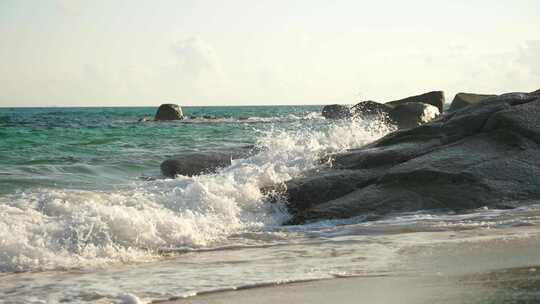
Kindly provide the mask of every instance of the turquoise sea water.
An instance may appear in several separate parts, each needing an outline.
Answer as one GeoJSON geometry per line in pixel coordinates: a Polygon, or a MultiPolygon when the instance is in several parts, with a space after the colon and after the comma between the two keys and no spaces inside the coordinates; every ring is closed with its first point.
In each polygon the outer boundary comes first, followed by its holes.
{"type": "Polygon", "coordinates": [[[206,151],[214,149],[254,144],[259,133],[270,128],[287,128],[312,114],[320,112],[320,106],[244,106],[240,107],[183,107],[187,120],[172,122],[138,122],[143,118],[151,118],[157,109],[152,107],[80,108],[0,108],[0,194],[37,187],[51,187],[89,189],[102,189],[144,176],[159,176],[159,164],[168,157],[184,152],[193,151],[206,151]],[[212,116],[207,120],[202,116],[212,116]]]}

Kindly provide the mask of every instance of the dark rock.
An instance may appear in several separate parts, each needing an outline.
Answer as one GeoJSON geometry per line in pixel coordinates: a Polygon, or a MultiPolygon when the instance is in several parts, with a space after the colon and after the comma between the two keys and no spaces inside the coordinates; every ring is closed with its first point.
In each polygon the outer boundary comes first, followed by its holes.
{"type": "Polygon", "coordinates": [[[377,176],[375,171],[365,170],[330,170],[332,171],[320,172],[314,176],[310,176],[300,179],[290,181],[286,185],[288,201],[294,201],[295,205],[289,205],[293,213],[306,209],[308,207],[312,207],[340,197],[359,188],[363,185],[369,182],[373,178],[377,176]]]}
{"type": "Polygon", "coordinates": [[[328,119],[343,119],[350,118],[352,115],[350,108],[350,107],[344,105],[334,104],[332,105],[328,105],[323,107],[322,112],[323,117],[327,118],[328,119]]]}
{"type": "Polygon", "coordinates": [[[496,97],[497,95],[478,94],[470,93],[458,93],[454,98],[451,104],[449,111],[454,111],[464,107],[466,107],[470,105],[477,104],[483,100],[487,99],[488,98],[496,97]]]}
{"type": "Polygon", "coordinates": [[[381,103],[369,100],[367,101],[363,101],[355,105],[351,108],[351,112],[352,112],[354,116],[361,116],[359,117],[369,116],[386,117],[393,108],[389,106],[381,103]]]}
{"type": "Polygon", "coordinates": [[[332,167],[319,173],[289,181],[285,184],[288,207],[293,217],[290,223],[296,224],[314,220],[352,217],[357,216],[379,217],[391,213],[439,209],[460,212],[485,206],[496,208],[511,208],[539,202],[540,198],[540,96],[522,93],[512,93],[498,96],[491,99],[447,114],[436,120],[416,128],[397,131],[365,147],[333,156],[332,167]]]}
{"type": "Polygon", "coordinates": [[[433,91],[424,94],[413,96],[398,100],[388,102],[385,104],[390,106],[395,107],[401,104],[412,102],[417,102],[429,104],[434,106],[438,108],[440,113],[442,114],[445,100],[444,91],[433,91]]]}
{"type": "Polygon", "coordinates": [[[389,116],[392,121],[397,125],[399,129],[413,128],[426,123],[438,117],[440,113],[437,107],[429,104],[416,102],[409,102],[398,105],[389,112],[389,116]]]}
{"type": "Polygon", "coordinates": [[[213,120],[218,118],[214,115],[204,115],[203,118],[206,119],[213,120]]]}
{"type": "Polygon", "coordinates": [[[217,169],[229,166],[232,160],[249,156],[255,151],[252,146],[237,148],[226,151],[191,152],[181,154],[168,159],[161,163],[160,167],[163,175],[169,177],[174,177],[178,175],[191,176],[202,174],[215,172],[217,169]]]}
{"type": "Polygon", "coordinates": [[[179,105],[173,104],[162,104],[158,109],[155,116],[155,120],[158,121],[179,120],[183,119],[183,115],[182,110],[179,105]]]}

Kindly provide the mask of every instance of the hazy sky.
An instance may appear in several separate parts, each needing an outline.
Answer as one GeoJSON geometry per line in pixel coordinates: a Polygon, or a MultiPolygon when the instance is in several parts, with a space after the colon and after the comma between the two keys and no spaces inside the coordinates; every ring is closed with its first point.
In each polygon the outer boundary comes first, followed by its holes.
{"type": "Polygon", "coordinates": [[[384,101],[430,90],[445,90],[449,101],[457,91],[499,93],[510,91],[532,91],[540,88],[540,0],[444,0],[413,0],[403,1],[375,0],[329,1],[309,0],[289,1],[269,0],[188,1],[32,0],[0,0],[0,106],[101,105],[156,105],[166,101],[187,105],[352,103],[365,99],[384,101]]]}

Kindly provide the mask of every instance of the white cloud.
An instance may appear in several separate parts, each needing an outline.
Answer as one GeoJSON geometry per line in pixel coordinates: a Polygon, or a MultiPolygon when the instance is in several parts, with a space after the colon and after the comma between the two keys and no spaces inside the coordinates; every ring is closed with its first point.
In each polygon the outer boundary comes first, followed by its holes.
{"type": "Polygon", "coordinates": [[[178,41],[171,46],[171,50],[175,56],[178,67],[182,72],[192,75],[194,77],[199,77],[207,73],[220,74],[221,72],[218,58],[213,48],[201,39],[197,37],[192,37],[178,41]]]}

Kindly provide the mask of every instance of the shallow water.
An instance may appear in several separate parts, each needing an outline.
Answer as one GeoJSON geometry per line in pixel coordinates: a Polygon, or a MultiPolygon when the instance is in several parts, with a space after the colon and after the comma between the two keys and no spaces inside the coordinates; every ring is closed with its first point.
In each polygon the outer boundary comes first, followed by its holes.
{"type": "Polygon", "coordinates": [[[280,204],[269,204],[259,189],[300,176],[306,171],[318,168],[320,156],[361,146],[382,136],[393,129],[377,121],[327,121],[319,116],[320,107],[249,107],[185,108],[185,114],[200,117],[178,122],[137,122],[142,117],[152,115],[152,108],[0,109],[0,249],[0,300],[7,303],[122,302],[128,293],[144,301],[194,295],[203,292],[280,282],[363,275],[397,274],[408,271],[406,263],[399,263],[405,249],[451,242],[473,242],[484,235],[502,237],[498,230],[537,227],[540,219],[540,208],[536,206],[513,210],[478,209],[468,214],[424,212],[392,215],[370,223],[361,218],[336,221],[324,221],[301,226],[281,226],[290,217],[280,204]],[[159,164],[168,157],[186,152],[232,148],[255,144],[259,152],[245,159],[234,160],[232,165],[213,174],[165,179],[159,174],[159,164]],[[452,237],[452,232],[473,231],[474,238],[462,233],[452,237]],[[224,116],[217,119],[203,119],[203,115],[224,116]]]}

